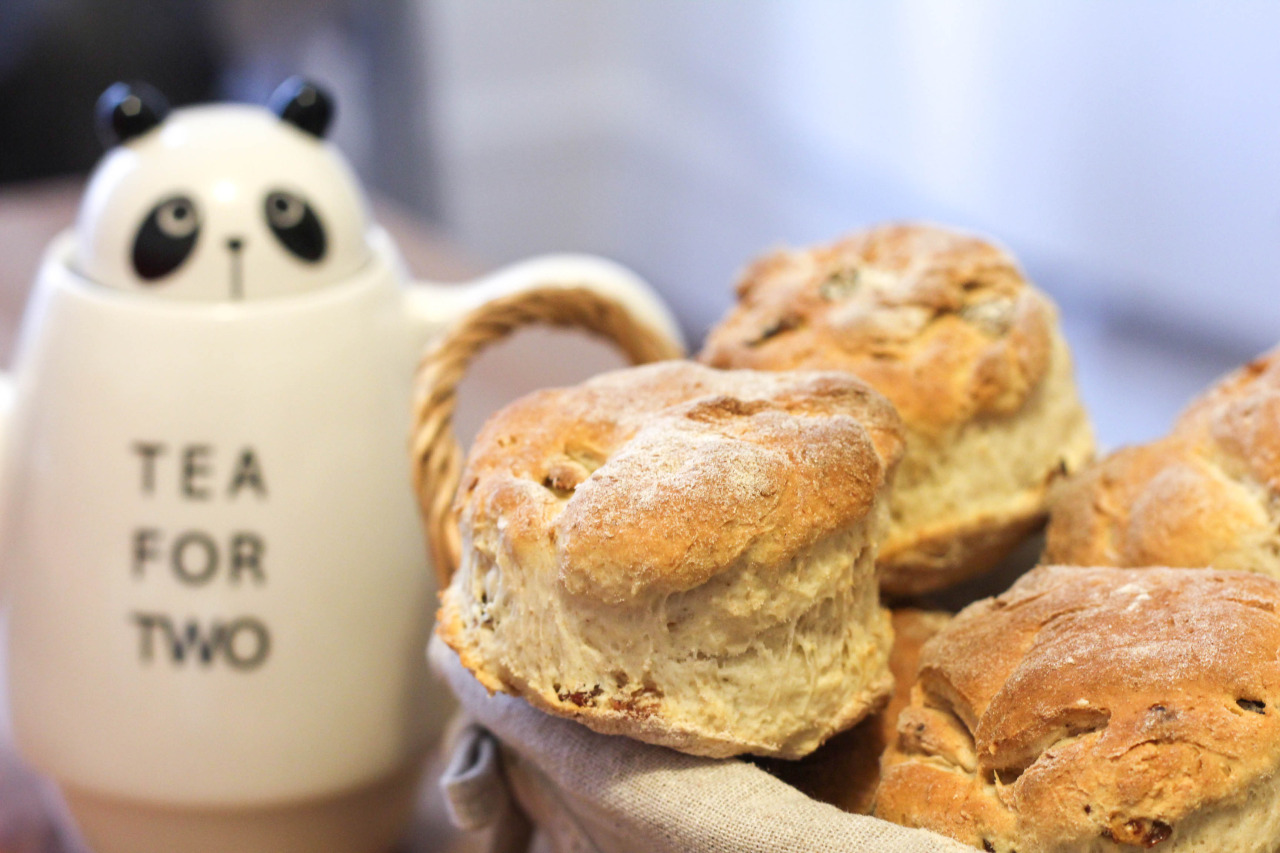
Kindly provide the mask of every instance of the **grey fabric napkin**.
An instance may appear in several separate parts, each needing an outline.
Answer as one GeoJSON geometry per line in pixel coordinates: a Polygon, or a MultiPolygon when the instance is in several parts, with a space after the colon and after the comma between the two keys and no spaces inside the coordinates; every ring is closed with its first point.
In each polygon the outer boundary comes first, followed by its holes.
{"type": "Polygon", "coordinates": [[[56,803],[47,784],[26,768],[7,744],[0,740],[0,853],[88,853],[79,846],[55,817],[56,803]]]}
{"type": "Polygon", "coordinates": [[[502,694],[489,695],[442,642],[433,638],[429,655],[475,724],[465,729],[455,744],[454,760],[440,782],[456,821],[473,828],[491,824],[499,829],[494,853],[522,850],[522,833],[500,831],[512,821],[520,825],[519,810],[536,823],[558,853],[830,853],[834,851],[876,851],[880,853],[962,853],[973,849],[929,832],[907,829],[869,817],[849,814],[809,798],[755,766],[742,761],[699,758],[621,737],[600,735],[576,723],[541,713],[520,699],[502,694]]]}

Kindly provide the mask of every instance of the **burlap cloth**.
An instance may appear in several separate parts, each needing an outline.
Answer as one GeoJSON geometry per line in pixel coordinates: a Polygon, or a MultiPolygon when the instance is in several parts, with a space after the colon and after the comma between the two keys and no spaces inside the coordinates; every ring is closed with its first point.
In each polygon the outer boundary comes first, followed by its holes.
{"type": "Polygon", "coordinates": [[[461,828],[494,827],[494,853],[522,852],[529,843],[528,819],[534,821],[556,853],[831,853],[835,851],[883,851],[889,853],[973,853],[971,848],[929,832],[903,828],[869,817],[850,814],[815,801],[748,762],[695,757],[621,737],[598,734],[574,722],[548,716],[515,697],[487,693],[443,643],[434,638],[430,650],[431,663],[446,678],[471,721],[454,736],[452,760],[440,782],[454,820],[461,828]]]}
{"type": "Polygon", "coordinates": [[[0,853],[89,853],[75,841],[65,826],[55,819],[55,799],[48,784],[26,768],[0,736],[0,853]]]}

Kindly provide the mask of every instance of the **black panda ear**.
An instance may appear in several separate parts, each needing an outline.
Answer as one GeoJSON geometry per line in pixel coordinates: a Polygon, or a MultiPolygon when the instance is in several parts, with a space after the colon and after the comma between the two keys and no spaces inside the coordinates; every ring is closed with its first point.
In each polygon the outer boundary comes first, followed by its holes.
{"type": "Polygon", "coordinates": [[[315,84],[300,77],[295,76],[284,81],[274,92],[268,102],[268,107],[285,121],[318,138],[323,138],[334,113],[333,100],[326,91],[315,84]]]}
{"type": "Polygon", "coordinates": [[[98,99],[95,110],[98,133],[105,147],[110,148],[145,133],[162,122],[167,115],[170,108],[166,99],[159,91],[144,83],[129,84],[117,82],[106,89],[98,99]]]}

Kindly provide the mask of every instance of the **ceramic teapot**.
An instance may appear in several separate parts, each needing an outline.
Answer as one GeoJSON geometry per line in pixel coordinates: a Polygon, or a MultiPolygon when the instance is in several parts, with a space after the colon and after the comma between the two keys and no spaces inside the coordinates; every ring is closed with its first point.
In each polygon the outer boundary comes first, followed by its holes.
{"type": "Polygon", "coordinates": [[[571,255],[535,259],[463,287],[410,283],[387,233],[372,222],[357,178],[325,136],[333,105],[321,89],[297,78],[280,87],[269,106],[205,105],[171,112],[153,89],[116,85],[99,102],[99,123],[111,147],[89,180],[76,225],[47,251],[26,313],[15,360],[0,491],[0,578],[9,613],[10,689],[15,740],[30,763],[55,780],[90,844],[101,853],[160,851],[373,851],[391,846],[408,816],[431,721],[424,652],[435,604],[407,461],[411,374],[424,344],[473,306],[524,289],[568,283],[610,296],[659,333],[678,340],[672,317],[637,276],[601,259],[571,255]]]}

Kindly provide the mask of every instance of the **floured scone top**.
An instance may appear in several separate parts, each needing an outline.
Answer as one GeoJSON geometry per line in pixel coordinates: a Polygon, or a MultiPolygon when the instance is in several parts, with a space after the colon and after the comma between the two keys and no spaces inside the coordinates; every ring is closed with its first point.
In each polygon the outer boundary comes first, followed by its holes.
{"type": "Polygon", "coordinates": [[[547,710],[580,719],[600,731],[626,734],[701,754],[801,754],[871,711],[888,693],[889,630],[875,593],[874,550],[883,525],[883,496],[903,446],[899,419],[886,399],[845,374],[722,372],[687,363],[665,363],[606,374],[577,387],[536,392],[494,415],[476,440],[463,475],[457,504],[464,538],[462,566],[442,598],[441,634],[486,686],[518,694],[547,710]]]}
{"type": "Polygon", "coordinates": [[[976,237],[925,225],[897,225],[866,229],[825,248],[775,252],[750,266],[738,287],[739,305],[711,332],[699,360],[720,367],[771,369],[813,368],[850,370],[887,396],[900,412],[908,429],[908,446],[892,501],[893,523],[881,555],[882,586],[891,593],[914,593],[937,588],[992,566],[1044,518],[1046,487],[1051,480],[1080,466],[1092,453],[1092,434],[1074,388],[1069,357],[1050,301],[1027,283],[1010,254],[976,237]]]}
{"type": "Polygon", "coordinates": [[[1150,444],[1120,449],[1086,470],[1056,496],[1047,539],[1046,561],[1084,565],[1164,565],[1184,567],[1210,566],[1259,572],[1280,578],[1280,350],[1275,350],[1226,376],[1196,399],[1178,419],[1169,435],[1150,444]]]}
{"type": "Polygon", "coordinates": [[[1280,835],[1280,615],[1280,582],[1256,574],[1211,570],[1053,567],[1036,568],[1001,596],[971,604],[925,647],[911,704],[898,718],[898,741],[887,755],[874,813],[893,822],[932,829],[987,851],[1028,853],[1080,851],[1273,851],[1280,835]]]}

